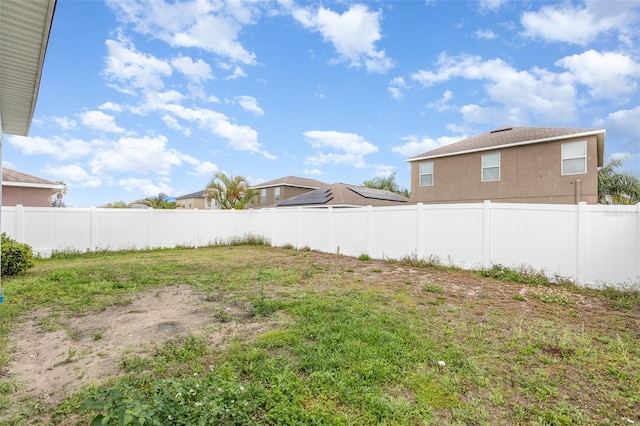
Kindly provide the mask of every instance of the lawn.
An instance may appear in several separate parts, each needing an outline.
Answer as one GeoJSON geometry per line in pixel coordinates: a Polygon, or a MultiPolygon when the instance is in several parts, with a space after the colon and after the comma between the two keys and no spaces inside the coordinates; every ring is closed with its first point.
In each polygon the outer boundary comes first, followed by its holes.
{"type": "Polygon", "coordinates": [[[41,424],[281,424],[373,425],[454,424],[622,425],[640,422],[640,295],[636,292],[583,290],[570,284],[551,284],[539,277],[499,268],[481,273],[447,268],[414,260],[384,261],[257,245],[232,246],[76,255],[69,253],[37,261],[35,267],[17,277],[3,280],[5,303],[0,306],[0,423],[10,425],[41,424]]]}

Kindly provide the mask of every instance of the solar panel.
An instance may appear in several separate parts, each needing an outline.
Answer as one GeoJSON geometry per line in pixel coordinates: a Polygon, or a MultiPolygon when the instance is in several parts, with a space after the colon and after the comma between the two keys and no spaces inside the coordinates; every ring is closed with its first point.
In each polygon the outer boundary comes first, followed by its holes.
{"type": "Polygon", "coordinates": [[[298,196],[290,199],[284,200],[276,205],[280,206],[312,205],[324,204],[333,199],[332,192],[328,189],[317,189],[298,196]]]}
{"type": "Polygon", "coordinates": [[[359,188],[347,187],[352,191],[365,198],[383,200],[403,202],[407,202],[407,199],[397,194],[368,188],[359,188]]]}

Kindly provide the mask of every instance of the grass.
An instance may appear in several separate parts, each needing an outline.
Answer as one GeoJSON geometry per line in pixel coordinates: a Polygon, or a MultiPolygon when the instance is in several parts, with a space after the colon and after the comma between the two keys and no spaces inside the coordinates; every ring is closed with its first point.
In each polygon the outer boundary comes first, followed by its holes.
{"type": "MultiPolygon", "coordinates": [[[[559,284],[503,267],[479,273],[443,268],[432,260],[378,261],[256,245],[245,245],[63,256],[37,260],[35,268],[22,275],[5,281],[6,301],[0,308],[0,369],[6,372],[13,353],[8,339],[14,323],[35,310],[47,309],[50,313],[40,321],[43,331],[63,327],[64,315],[88,315],[128,301],[135,292],[154,291],[177,284],[190,284],[212,301],[211,318],[220,322],[259,322],[265,329],[253,338],[232,337],[224,347],[210,345],[205,337],[195,334],[158,343],[148,358],[122,353],[120,376],[85,388],[56,406],[34,404],[16,405],[15,397],[22,385],[5,376],[0,379],[0,413],[6,424],[34,424],[45,411],[53,424],[88,424],[94,419],[111,423],[160,424],[417,424],[522,424],[555,425],[625,424],[627,418],[637,422],[640,399],[640,297],[637,292],[581,289],[565,282],[559,284]],[[246,314],[230,314],[214,300],[243,300],[246,314]],[[362,259],[372,263],[374,275],[362,270],[362,259]]],[[[68,362],[74,362],[76,354],[69,351],[68,362]]],[[[101,339],[105,332],[101,329],[93,338],[101,339]]]]}

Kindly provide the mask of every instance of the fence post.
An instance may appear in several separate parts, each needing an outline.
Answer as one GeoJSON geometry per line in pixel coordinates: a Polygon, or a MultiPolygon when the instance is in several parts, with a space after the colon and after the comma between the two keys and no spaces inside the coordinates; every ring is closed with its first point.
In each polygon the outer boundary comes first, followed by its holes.
{"type": "Polygon", "coordinates": [[[482,259],[482,267],[485,269],[489,269],[491,266],[491,231],[492,233],[491,224],[491,212],[492,206],[490,200],[485,200],[483,204],[483,236],[482,259]]]}
{"type": "Polygon", "coordinates": [[[194,207],[193,212],[193,234],[192,247],[197,248],[195,249],[199,248],[199,232],[198,234],[199,226],[199,209],[194,207]]]}
{"type": "Polygon", "coordinates": [[[15,238],[17,241],[24,242],[24,206],[19,203],[16,207],[16,234],[15,238]]]}
{"type": "Polygon", "coordinates": [[[577,209],[577,227],[576,250],[577,257],[576,260],[576,277],[578,284],[584,284],[586,280],[587,254],[587,206],[586,202],[579,202],[577,209]]]}
{"type": "Polygon", "coordinates": [[[423,259],[424,255],[424,216],[423,203],[417,203],[416,210],[416,255],[417,259],[423,259]]]}
{"type": "Polygon", "coordinates": [[[150,207],[147,210],[147,249],[151,249],[151,225],[153,209],[154,208],[150,207]]]}
{"type": "Polygon", "coordinates": [[[89,250],[93,253],[96,249],[97,232],[96,215],[96,208],[91,206],[90,211],[90,220],[89,224],[90,230],[89,228],[90,235],[89,246],[89,250]]]}
{"type": "Polygon", "coordinates": [[[640,290],[640,203],[637,203],[636,206],[637,207],[636,214],[637,222],[636,245],[636,290],[640,290]]]}
{"type": "Polygon", "coordinates": [[[296,248],[300,248],[301,230],[301,207],[297,207],[296,210],[296,248]]]}
{"type": "MultiPolygon", "coordinates": [[[[328,248],[327,253],[331,253],[334,245],[333,230],[333,206],[329,206],[327,210],[327,219],[328,225],[327,223],[328,243],[328,248]]],[[[338,255],[339,254],[339,250],[337,247],[335,251],[338,255]]]]}
{"type": "Polygon", "coordinates": [[[373,257],[372,250],[372,238],[373,234],[372,207],[370,204],[366,208],[366,254],[373,257]]]}

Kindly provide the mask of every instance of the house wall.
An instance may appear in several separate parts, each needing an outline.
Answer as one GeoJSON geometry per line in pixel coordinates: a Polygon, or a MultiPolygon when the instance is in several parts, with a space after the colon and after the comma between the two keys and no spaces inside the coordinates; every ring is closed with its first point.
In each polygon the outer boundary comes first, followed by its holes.
{"type": "Polygon", "coordinates": [[[485,268],[498,264],[515,268],[525,265],[550,276],[559,275],[585,285],[618,285],[622,288],[640,290],[640,206],[590,205],[513,204],[484,202],[473,204],[424,204],[390,207],[366,207],[345,209],[279,208],[244,210],[181,210],[14,207],[2,207],[1,230],[17,240],[31,245],[35,253],[45,256],[53,250],[110,250],[184,246],[198,247],[245,237],[249,234],[265,237],[273,246],[290,245],[351,256],[367,254],[373,258],[399,259],[408,257],[439,259],[442,263],[467,268],[485,268]]]}
{"type": "Polygon", "coordinates": [[[187,198],[185,199],[181,199],[176,201],[177,206],[178,208],[193,209],[197,208],[198,209],[206,209],[205,200],[201,198],[187,198]]]}
{"type": "Polygon", "coordinates": [[[575,204],[582,201],[591,204],[597,204],[597,140],[595,135],[585,138],[574,138],[557,141],[540,143],[412,162],[411,167],[411,198],[413,202],[435,203],[480,202],[486,200],[497,202],[528,203],[575,204]],[[562,176],[561,143],[587,140],[587,174],[562,176]],[[500,152],[500,181],[482,182],[482,154],[500,152]],[[433,186],[419,187],[419,164],[426,161],[433,161],[433,186]]]}
{"type": "Polygon", "coordinates": [[[52,207],[51,198],[54,192],[49,188],[36,188],[12,186],[8,186],[2,185],[2,206],[12,206],[21,205],[31,207],[52,207]]]}
{"type": "MultiPolygon", "coordinates": [[[[267,187],[266,190],[266,202],[263,203],[261,200],[261,192],[262,188],[257,188],[258,195],[255,199],[255,201],[251,203],[251,207],[259,208],[272,205],[276,203],[275,198],[275,188],[279,187],[267,187]]],[[[306,188],[286,186],[282,185],[284,186],[279,186],[280,190],[280,199],[278,202],[295,197],[297,196],[311,191],[313,189],[306,188]]]]}

